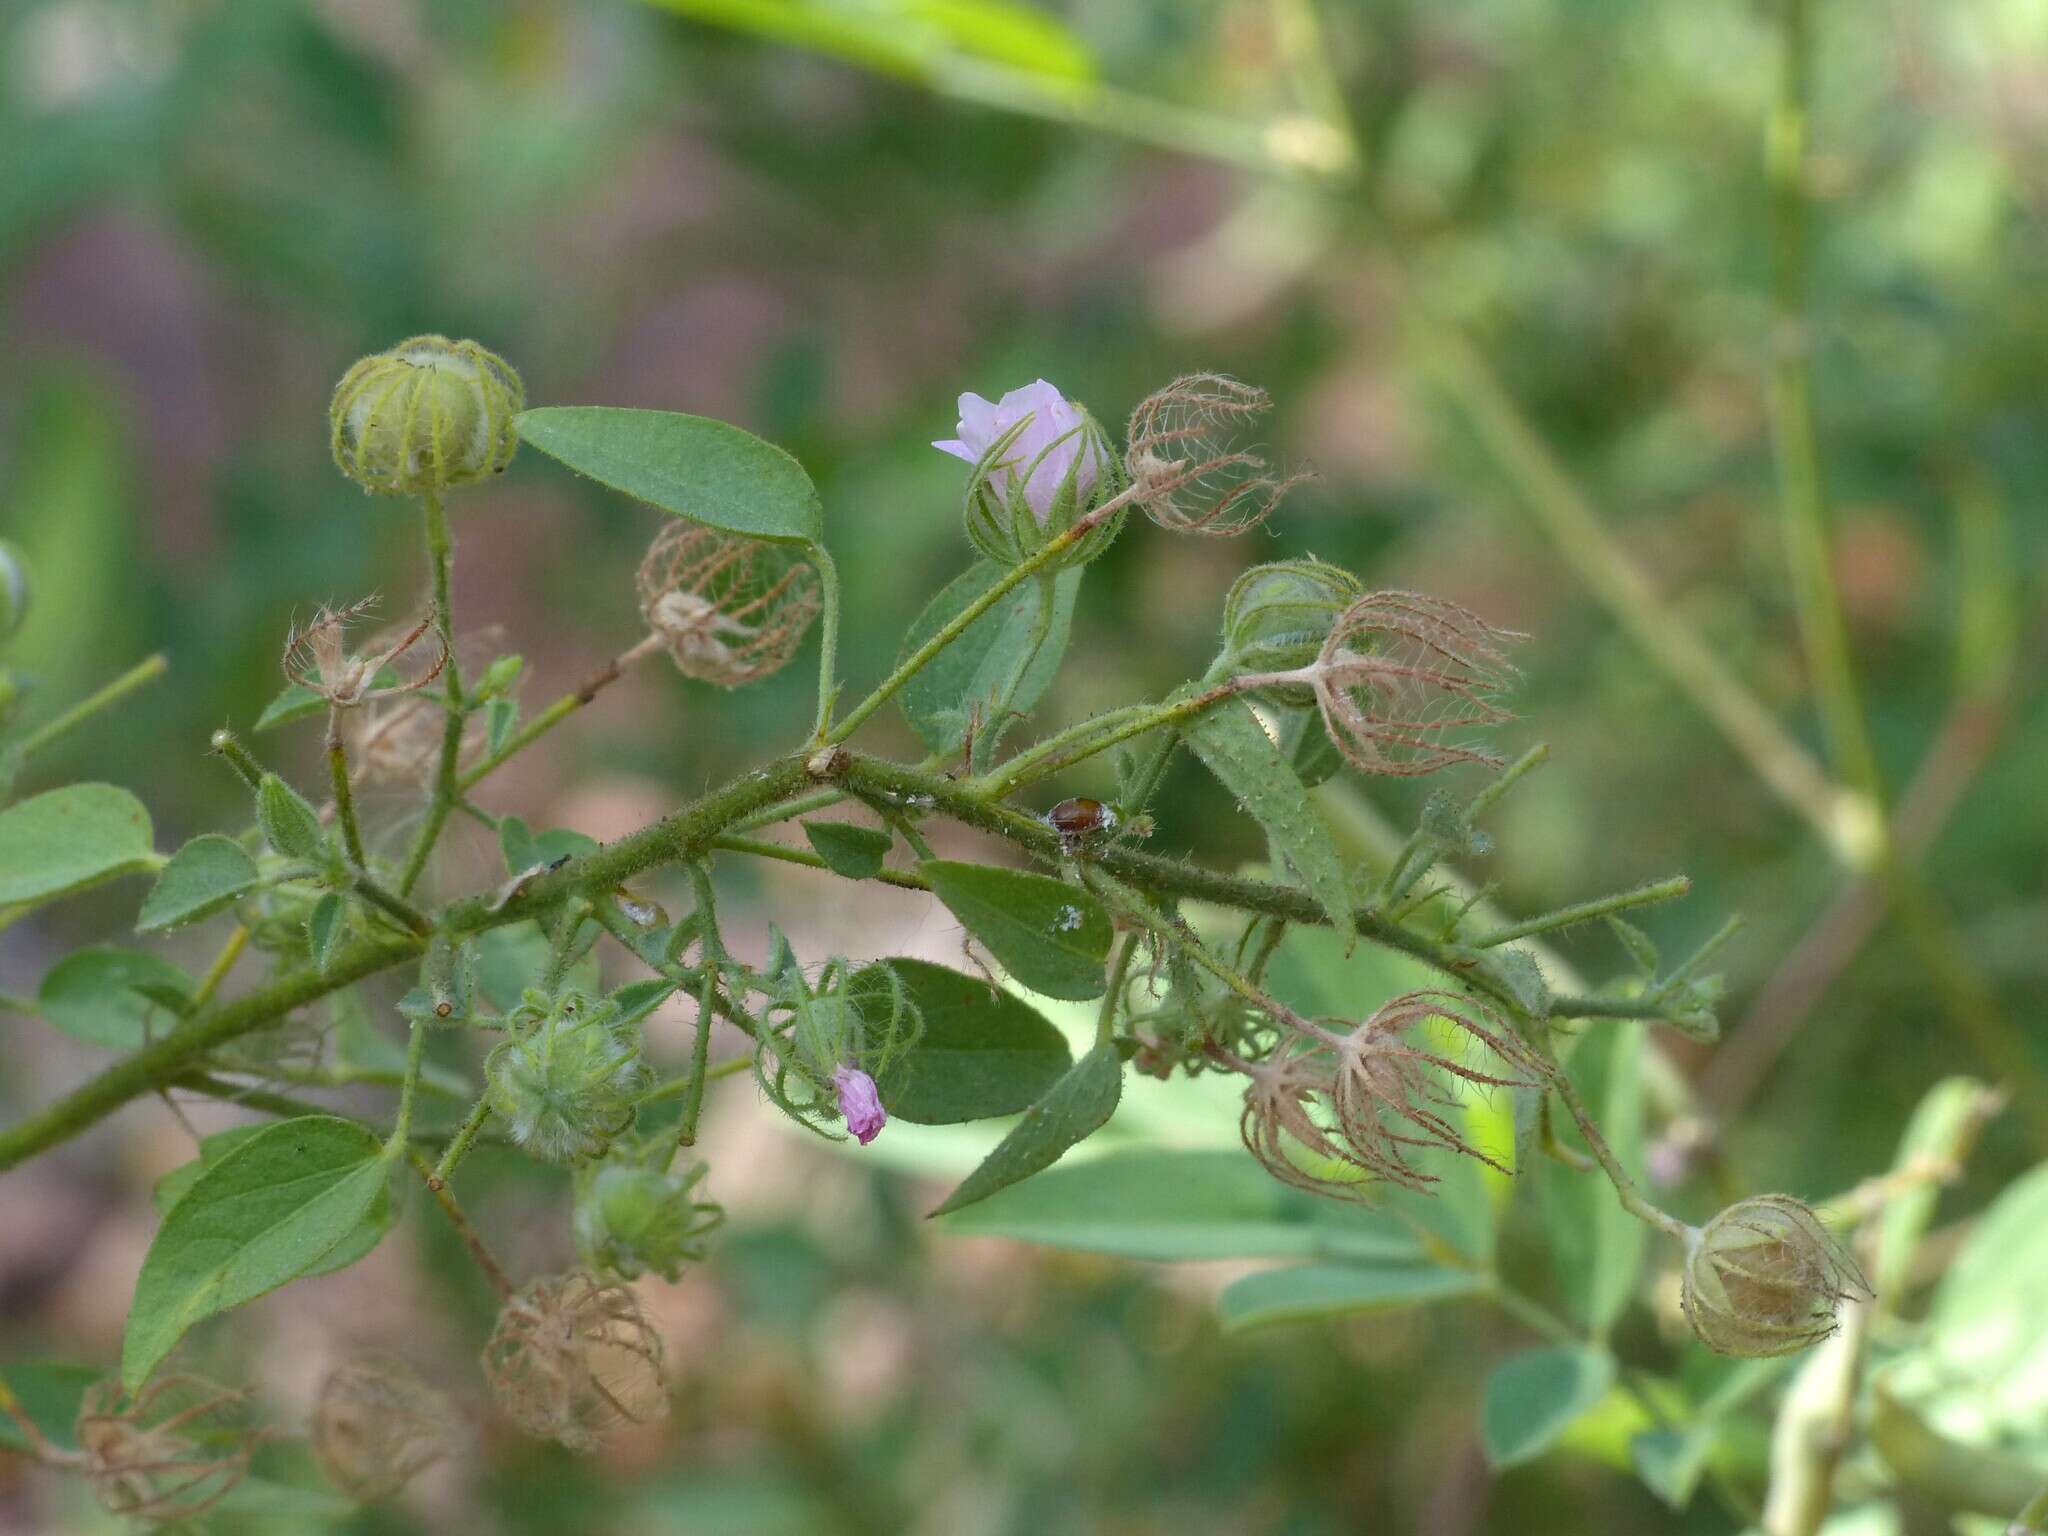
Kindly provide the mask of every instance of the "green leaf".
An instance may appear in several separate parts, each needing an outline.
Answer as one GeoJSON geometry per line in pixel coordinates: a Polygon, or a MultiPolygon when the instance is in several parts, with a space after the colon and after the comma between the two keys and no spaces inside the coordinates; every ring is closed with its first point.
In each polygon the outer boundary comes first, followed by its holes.
{"type": "Polygon", "coordinates": [[[317,813],[307,800],[275,773],[264,773],[256,793],[255,816],[266,840],[274,851],[286,858],[318,863],[327,858],[329,847],[317,813]]]}
{"type": "MultiPolygon", "coordinates": [[[[105,1376],[103,1371],[95,1367],[49,1362],[22,1362],[0,1368],[0,1376],[44,1438],[61,1450],[76,1450],[74,1430],[86,1391],[105,1376]]],[[[31,1448],[26,1437],[10,1415],[0,1414],[0,1448],[26,1454],[31,1448]]]]}
{"type": "Polygon", "coordinates": [[[548,829],[534,834],[522,818],[509,816],[502,819],[499,825],[500,846],[508,874],[523,874],[537,865],[550,865],[564,858],[581,857],[597,852],[601,846],[596,839],[569,829],[548,829]]]}
{"type": "Polygon", "coordinates": [[[1526,1350],[1503,1361],[1487,1379],[1481,1413],[1481,1442],[1490,1466],[1506,1468],[1534,1459],[1552,1446],[1576,1418],[1599,1403],[1615,1379],[1615,1363],[1607,1352],[1569,1346],[1547,1346],[1526,1350]]]}
{"type": "Polygon", "coordinates": [[[860,1008],[865,977],[886,985],[875,973],[883,965],[896,974],[923,1019],[923,1031],[916,1044],[886,1070],[877,1088],[890,1115],[918,1124],[948,1124],[1021,1113],[1051,1090],[1072,1065],[1066,1036],[1029,1006],[983,981],[925,961],[890,959],[853,976],[848,993],[860,1008]]]}
{"type": "Polygon", "coordinates": [[[256,886],[260,877],[254,860],[235,840],[221,834],[209,833],[190,840],[173,855],[142,903],[137,923],[138,932],[151,933],[166,931],[216,913],[256,886]]]}
{"type": "Polygon", "coordinates": [[[652,978],[624,985],[611,993],[611,999],[621,1010],[616,1022],[621,1027],[641,1022],[663,1002],[677,991],[677,983],[663,978],[652,978]]]}
{"type": "Polygon", "coordinates": [[[388,1201],[388,1168],[376,1138],[365,1128],[333,1116],[307,1116],[266,1126],[204,1172],[167,1216],[142,1266],[124,1340],[121,1375],[131,1392],[144,1383],[193,1325],[314,1271],[355,1239],[380,1200],[388,1201]]]}
{"type": "MultiPolygon", "coordinates": [[[[537,922],[530,920],[485,931],[475,939],[477,984],[488,1004],[502,1012],[519,1006],[526,988],[536,985],[550,962],[553,947],[547,934],[537,922]]],[[[599,960],[592,950],[569,967],[563,985],[594,995],[601,991],[599,960]]]]}
{"type": "Polygon", "coordinates": [[[1328,916],[1334,929],[1348,940],[1355,931],[1352,894],[1334,840],[1281,747],[1267,733],[1245,702],[1229,699],[1196,719],[1188,728],[1185,737],[1194,752],[1247,812],[1265,829],[1275,848],[1328,916]]]}
{"type": "Polygon", "coordinates": [[[108,784],[86,783],[57,788],[24,800],[0,813],[0,906],[37,903],[76,892],[121,875],[148,869],[155,861],[152,824],[146,808],[130,792],[108,784]]]}
{"type": "Polygon", "coordinates": [[[583,406],[534,408],[514,417],[521,438],[575,471],[634,498],[697,523],[739,535],[785,543],[816,544],[822,539],[822,503],[808,475],[789,453],[733,425],[703,417],[654,410],[583,406]]]}
{"type": "Polygon", "coordinates": [[[920,866],[941,901],[1020,983],[1048,997],[1081,1002],[1100,996],[1106,987],[1105,965],[1113,933],[1108,915],[1092,894],[1051,876],[962,862],[926,859],[920,866]]]}
{"type": "Polygon", "coordinates": [[[1478,1295],[1488,1287],[1485,1279],[1476,1273],[1427,1263],[1391,1261],[1365,1264],[1319,1264],[1259,1272],[1232,1283],[1217,1299],[1223,1328],[1229,1333],[1279,1323],[1310,1321],[1478,1295]]]}
{"type": "Polygon", "coordinates": [[[317,899],[307,917],[307,934],[310,957],[317,968],[324,972],[337,948],[347,934],[349,928],[347,903],[339,893],[327,892],[317,899]]]}
{"type": "Polygon", "coordinates": [[[1058,18],[1015,0],[892,0],[856,7],[824,0],[648,0],[657,7],[684,16],[840,57],[863,67],[943,87],[946,65],[956,58],[996,65],[1034,77],[1041,86],[1083,84],[1094,76],[1094,63],[1086,43],[1058,18]]]}
{"type": "Polygon", "coordinates": [[[501,751],[510,739],[518,721],[519,707],[517,700],[507,697],[494,697],[489,700],[485,708],[487,750],[492,756],[501,751]]]}
{"type": "MultiPolygon", "coordinates": [[[[1981,1119],[1989,1090],[1983,1084],[1967,1078],[1953,1076],[1936,1084],[1919,1102],[1902,1138],[1893,1165],[1896,1170],[1932,1162],[1955,1161],[1981,1119]]],[[[1933,1180],[1912,1181],[1886,1201],[1877,1223],[1876,1254],[1870,1277],[1880,1305],[1895,1311],[1909,1289],[1913,1255],[1933,1215],[1941,1191],[1933,1180]]]]}
{"type": "Polygon", "coordinates": [[[171,1170],[158,1179],[152,1189],[152,1200],[160,1216],[167,1216],[172,1208],[188,1193],[207,1169],[218,1164],[225,1156],[253,1136],[269,1128],[270,1122],[259,1121],[229,1128],[202,1138],[199,1144],[199,1155],[171,1170]]]}
{"type": "MultiPolygon", "coordinates": [[[[1053,583],[1053,614],[1043,644],[1034,656],[1030,648],[1040,617],[1044,585],[1035,579],[1023,583],[976,620],[902,687],[898,703],[919,740],[933,753],[949,757],[962,751],[976,707],[1007,696],[1010,710],[1027,714],[1050,686],[1068,644],[1073,607],[1085,567],[1075,567],[1060,573],[1053,583]]],[[[911,655],[994,585],[1007,572],[991,561],[980,561],[949,583],[927,605],[907,631],[900,660],[911,655]]]]}
{"type": "Polygon", "coordinates": [[[845,822],[805,821],[800,824],[812,847],[831,871],[849,879],[860,880],[873,878],[881,872],[885,857],[893,845],[892,835],[883,830],[845,822]]]}
{"type": "Polygon", "coordinates": [[[965,1208],[1048,1167],[1110,1119],[1121,1097],[1122,1063],[1112,1046],[1099,1045],[1080,1058],[1025,1115],[981,1164],[930,1214],[937,1216],[965,1208]]]}
{"type": "MultiPolygon", "coordinates": [[[[1553,1257],[1568,1312],[1590,1333],[1603,1337],[1634,1298],[1648,1247],[1648,1228],[1622,1210],[1608,1181],[1597,1173],[1580,1173],[1551,1162],[1543,1170],[1553,1257]]],[[[1641,1068],[1645,1031],[1636,1024],[1617,1021],[1597,1023],[1581,1038],[1566,1067],[1613,1152],[1633,1178],[1643,1181],[1644,1105],[1641,1068]]],[[[1558,1114],[1558,1136],[1570,1146],[1585,1147],[1566,1116],[1558,1114]]]]}
{"type": "Polygon", "coordinates": [[[1122,1150],[1047,1171],[944,1219],[945,1228],[955,1235],[988,1235],[1156,1262],[1181,1262],[1236,1258],[1332,1259],[1419,1264],[1423,1254],[1413,1229],[1391,1212],[1323,1199],[1280,1183],[1240,1150],[1178,1150],[1147,1147],[1122,1150]]]}
{"type": "Polygon", "coordinates": [[[179,968],[151,953],[107,946],[91,946],[71,953],[44,975],[36,1005],[47,1022],[63,1033],[86,1043],[130,1051],[168,1033],[184,1014],[195,983],[179,968]]]}
{"type": "Polygon", "coordinates": [[[253,726],[254,732],[265,732],[298,720],[328,713],[330,703],[321,695],[297,683],[288,685],[266,705],[253,726]]]}

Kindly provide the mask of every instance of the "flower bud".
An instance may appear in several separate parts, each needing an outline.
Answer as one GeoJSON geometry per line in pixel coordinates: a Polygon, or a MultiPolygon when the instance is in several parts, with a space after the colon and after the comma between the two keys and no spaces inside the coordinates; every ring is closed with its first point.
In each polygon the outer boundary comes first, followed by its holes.
{"type": "Polygon", "coordinates": [[[456,1410],[446,1395],[424,1384],[402,1360],[380,1357],[343,1363],[329,1373],[321,1387],[312,1418],[311,1449],[331,1482],[351,1499],[367,1503],[391,1497],[425,1469],[453,1452],[456,1441],[456,1410]]]}
{"type": "Polygon", "coordinates": [[[152,1524],[171,1525],[197,1518],[218,1503],[245,1478],[259,1436],[244,1429],[246,1395],[189,1376],[160,1377],[131,1398],[124,1397],[115,1381],[97,1383],[86,1392],[74,1430],[84,1470],[103,1506],[110,1512],[152,1524]]]}
{"type": "Polygon", "coordinates": [[[29,601],[27,570],[25,558],[18,547],[0,538],[0,643],[10,639],[18,632],[25,620],[29,601]]]}
{"type": "Polygon", "coordinates": [[[1833,1334],[1837,1325],[1836,1309],[1845,1298],[1868,1299],[1870,1291],[1857,1267],[1808,1207],[1787,1195],[1767,1195],[1744,1200],[1720,1212],[1690,1239],[1683,1273],[1681,1299],[1686,1320],[1702,1342],[1718,1353],[1750,1359],[1794,1353],[1833,1334]]]}
{"type": "Polygon", "coordinates": [[[636,1027],[619,1022],[617,1005],[566,991],[526,1034],[499,1044],[485,1061],[490,1103],[516,1143],[544,1161],[573,1164],[599,1155],[631,1124],[647,1075],[636,1027]]]}
{"type": "Polygon", "coordinates": [[[820,583],[814,567],[782,546],[732,535],[679,519],[665,526],[648,550],[637,575],[641,613],[685,676],[733,688],[772,674],[791,660],[821,608],[820,583]]]}
{"type": "Polygon", "coordinates": [[[1299,669],[1313,662],[1338,619],[1364,594],[1364,585],[1344,569],[1311,558],[1258,565],[1244,572],[1232,586],[1225,603],[1224,632],[1226,652],[1237,669],[1257,672],[1299,669]]]}
{"type": "Polygon", "coordinates": [[[256,800],[256,820],[272,850],[287,858],[316,863],[325,862],[331,851],[317,813],[309,803],[278,775],[265,772],[259,783],[256,800]]]}
{"type": "Polygon", "coordinates": [[[1242,533],[1264,521],[1289,488],[1307,476],[1299,473],[1276,479],[1259,453],[1233,446],[1232,434],[1253,425],[1271,406],[1266,392],[1222,375],[1200,374],[1181,377],[1140,403],[1128,422],[1125,464],[1136,501],[1157,524],[1178,531],[1224,536],[1242,533]]]}
{"type": "Polygon", "coordinates": [[[844,959],[827,962],[814,985],[793,969],[783,977],[781,995],[767,1008],[757,1034],[756,1071],[765,1092],[780,1107],[806,1125],[840,1119],[861,1144],[869,1143],[887,1122],[876,1082],[923,1033],[923,1018],[900,975],[885,962],[852,973],[844,959]]]}
{"type": "Polygon", "coordinates": [[[502,472],[518,446],[513,420],[524,404],[523,384],[506,361],[475,343],[426,334],[356,362],[339,382],[330,409],[331,445],[337,467],[371,493],[408,495],[431,494],[502,472]]]}
{"type": "Polygon", "coordinates": [[[663,1342],[630,1290],[583,1272],[533,1281],[505,1304],[481,1359],[486,1379],[501,1410],[528,1433],[557,1441],[571,1449],[589,1450],[620,1424],[653,1422],[669,1413],[663,1342]]]}
{"type": "MultiPolygon", "coordinates": [[[[983,554],[1003,565],[1015,565],[1029,558],[1117,489],[1114,458],[1104,434],[1086,410],[1042,379],[991,402],[971,392],[959,396],[958,438],[934,442],[933,446],[974,466],[966,493],[965,518],[968,536],[983,554]]],[[[1089,560],[1106,548],[1122,521],[1119,514],[1084,536],[1060,564],[1089,560]]]]}
{"type": "Polygon", "coordinates": [[[593,1271],[615,1273],[630,1280],[651,1271],[674,1282],[685,1263],[700,1262],[707,1252],[707,1237],[725,1218],[721,1206],[697,1199],[696,1188],[706,1173],[706,1164],[694,1162],[678,1175],[620,1162],[608,1162],[579,1177],[573,1223],[577,1252],[593,1271]]]}
{"type": "Polygon", "coordinates": [[[873,1141],[887,1123],[887,1115],[881,1103],[877,1084],[869,1074],[854,1066],[843,1064],[832,1073],[832,1080],[841,1114],[849,1132],[863,1147],[873,1141]]]}

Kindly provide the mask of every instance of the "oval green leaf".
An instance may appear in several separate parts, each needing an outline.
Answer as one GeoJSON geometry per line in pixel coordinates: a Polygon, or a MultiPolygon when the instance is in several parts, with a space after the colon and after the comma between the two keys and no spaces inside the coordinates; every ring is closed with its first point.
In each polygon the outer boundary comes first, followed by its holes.
{"type": "Polygon", "coordinates": [[[514,424],[524,440],[579,473],[641,501],[703,525],[744,536],[786,543],[817,544],[822,538],[822,503],[808,475],[789,453],[729,423],[686,414],[642,409],[585,406],[536,408],[517,415],[514,424]]]}
{"type": "MultiPolygon", "coordinates": [[[[1647,1253],[1649,1229],[1622,1209],[1606,1179],[1545,1161],[1542,1179],[1550,1215],[1551,1251],[1567,1309],[1589,1334],[1604,1336],[1636,1295],[1647,1253]]],[[[1644,1180],[1644,1100],[1641,1069],[1645,1035],[1642,1025],[1618,1022],[1589,1031],[1578,1042],[1566,1067],[1615,1156],[1634,1179],[1644,1180]]],[[[1558,1114],[1559,1137],[1576,1150],[1585,1145],[1566,1115],[1558,1114]]]]}
{"type": "Polygon", "coordinates": [[[1319,1264],[1267,1271],[1245,1277],[1226,1288],[1217,1301],[1223,1328],[1231,1332],[1273,1324],[1317,1320],[1477,1295],[1486,1289],[1487,1281],[1477,1273],[1416,1262],[1387,1261],[1364,1264],[1319,1264]]]}
{"type": "Polygon", "coordinates": [[[168,1033],[184,1014],[195,984],[176,966],[150,953],[107,946],[92,946],[70,953],[43,977],[36,1004],[44,1019],[62,1033],[90,1044],[132,1051],[168,1033]]]}
{"type": "Polygon", "coordinates": [[[930,1214],[937,1216],[964,1208],[1049,1167],[1069,1150],[1108,1121],[1120,1100],[1122,1063],[1113,1046],[1099,1045],[1079,1059],[1025,1115],[988,1157],[930,1214]]]}
{"type": "Polygon", "coordinates": [[[941,901],[1020,983],[1048,997],[1081,1002],[1101,996],[1106,987],[1105,964],[1113,937],[1109,916],[1094,896],[1064,881],[1044,875],[964,862],[926,859],[920,866],[941,901]]]}
{"type": "Polygon", "coordinates": [[[1506,1468],[1534,1459],[1555,1444],[1575,1419],[1599,1403],[1615,1381],[1615,1360],[1604,1351],[1568,1346],[1546,1346],[1523,1351],[1502,1362],[1490,1375],[1485,1388],[1481,1416],[1481,1440],[1487,1460],[1494,1468],[1506,1468]]]}
{"type": "MultiPolygon", "coordinates": [[[[1052,584],[1053,611],[1042,644],[1033,652],[1046,588],[1041,581],[1026,581],[980,617],[902,686],[897,701],[921,742],[933,753],[949,756],[961,751],[978,712],[984,719],[993,700],[1007,698],[1009,711],[1029,712],[1051,684],[1068,643],[1075,600],[1085,567],[1076,566],[1059,574],[1052,584]]],[[[1003,568],[986,560],[976,563],[939,592],[912,623],[905,637],[901,659],[909,657],[1004,576],[1003,568]]]]}
{"type": "Polygon", "coordinates": [[[108,784],[86,783],[61,787],[24,800],[0,813],[0,906],[40,902],[75,892],[120,875],[147,869],[155,862],[152,824],[146,808],[130,792],[108,784]]]}
{"type": "Polygon", "coordinates": [[[258,869],[252,857],[233,839],[213,832],[190,840],[174,854],[143,901],[137,923],[138,932],[162,932],[205,917],[227,906],[258,883],[258,869]]]}
{"type": "Polygon", "coordinates": [[[142,1267],[124,1341],[121,1374],[125,1388],[133,1392],[145,1382],[192,1326],[211,1316],[246,1302],[311,1272],[355,1241],[380,1199],[388,1201],[386,1164],[376,1137],[359,1125],[332,1116],[309,1116],[273,1124],[244,1141],[198,1179],[167,1216],[142,1267]]]}
{"type": "Polygon", "coordinates": [[[845,822],[807,821],[800,823],[810,844],[829,869],[845,878],[859,880],[873,878],[881,872],[885,857],[894,843],[891,834],[884,830],[845,822]]]}
{"type": "MultiPolygon", "coordinates": [[[[950,1124],[1020,1113],[1050,1091],[1071,1066],[1071,1052],[1063,1033],[1026,1004],[980,979],[920,960],[900,958],[880,962],[897,976],[922,1017],[923,1031],[917,1042],[885,1072],[878,1086],[885,1109],[893,1116],[917,1124],[950,1124]]],[[[849,994],[859,1008],[871,982],[886,986],[873,966],[851,978],[849,994]]]]}
{"type": "Polygon", "coordinates": [[[1053,1169],[945,1219],[946,1228],[957,1235],[987,1235],[1155,1262],[1187,1262],[1234,1258],[1335,1259],[1397,1263],[1420,1263],[1423,1253],[1412,1228],[1392,1213],[1319,1198],[1279,1182],[1240,1150],[1183,1150],[1146,1147],[1123,1150],[1053,1169]]]}

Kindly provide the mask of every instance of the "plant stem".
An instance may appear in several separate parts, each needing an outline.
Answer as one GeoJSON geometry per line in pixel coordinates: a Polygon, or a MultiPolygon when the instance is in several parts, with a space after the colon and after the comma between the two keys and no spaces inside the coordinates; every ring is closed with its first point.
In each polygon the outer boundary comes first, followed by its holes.
{"type": "Polygon", "coordinates": [[[1471,940],[1472,947],[1484,950],[1536,934],[1555,931],[1601,917],[1681,897],[1689,893],[1692,884],[1686,876],[1676,876],[1605,897],[1569,906],[1513,923],[1471,940]]]}
{"type": "Polygon", "coordinates": [[[1246,680],[1231,680],[1185,698],[1147,706],[1133,706],[1069,729],[1009,761],[1000,773],[971,783],[970,789],[988,799],[1001,799],[1027,784],[1047,778],[1130,739],[1162,727],[1177,727],[1247,690],[1246,680]]]}
{"type": "Polygon", "coordinates": [[[1122,1002],[1138,936],[1132,932],[1122,938],[1109,970],[1108,983],[1098,1015],[1095,1044],[1098,1048],[1110,1044],[1118,1009],[1122,1002]]]}
{"type": "Polygon", "coordinates": [[[425,868],[462,786],[458,782],[459,758],[466,717],[460,666],[455,650],[450,592],[453,551],[443,504],[438,494],[430,491],[421,496],[433,581],[434,623],[446,658],[443,674],[445,725],[435,784],[426,815],[398,884],[398,895],[409,895],[425,868]]]}
{"type": "MultiPolygon", "coordinates": [[[[741,836],[723,835],[712,839],[709,846],[713,849],[758,857],[820,870],[831,869],[825,860],[813,851],[741,836]]],[[[917,872],[883,868],[873,879],[906,890],[929,891],[931,883],[917,872]]]]}
{"type": "Polygon", "coordinates": [[[368,862],[361,836],[354,801],[345,744],[341,734],[339,708],[330,711],[325,747],[337,820],[341,828],[348,857],[356,868],[366,868],[368,862]]]}
{"type": "Polygon", "coordinates": [[[514,1293],[514,1287],[485,1245],[446,1185],[446,1180],[438,1171],[430,1169],[423,1158],[413,1153],[410,1160],[432,1196],[463,1242],[480,1269],[502,1298],[510,1298],[514,1293]]]}
{"type": "Polygon", "coordinates": [[[49,746],[78,725],[164,674],[168,665],[166,657],[160,653],[152,655],[24,737],[14,749],[24,759],[49,746]]]}
{"type": "Polygon", "coordinates": [[[841,589],[836,563],[822,542],[808,545],[808,552],[819,574],[822,600],[817,716],[812,739],[821,744],[827,742],[833,707],[838,692],[837,659],[841,601],[841,589]]]}
{"type": "Polygon", "coordinates": [[[1642,1196],[1633,1179],[1621,1165],[1599,1130],[1568,1074],[1554,1063],[1549,1063],[1549,1083],[1572,1116],[1594,1157],[1613,1186],[1622,1207],[1632,1215],[1682,1243],[1687,1242],[1693,1229],[1660,1209],[1642,1196]]]}
{"type": "Polygon", "coordinates": [[[676,1133],[676,1148],[694,1145],[708,1076],[710,1038],[714,1021],[720,968],[726,958],[718,931],[715,912],[715,889],[709,871],[701,862],[691,862],[690,871],[698,915],[702,949],[702,975],[698,1000],[699,1008],[689,1081],[676,1133]]]}
{"type": "Polygon", "coordinates": [[[229,972],[250,941],[251,931],[244,925],[238,923],[223,945],[196,988],[189,1005],[189,1010],[195,1012],[204,1007],[213,997],[229,972]]]}
{"type": "Polygon", "coordinates": [[[393,1130],[386,1144],[386,1157],[393,1157],[409,1148],[413,1108],[423,1063],[428,1027],[422,1020],[414,1019],[411,1023],[408,1053],[393,1130]]]}
{"type": "Polygon", "coordinates": [[[487,1095],[478,1100],[448,1143],[442,1157],[429,1176],[428,1183],[430,1189],[446,1183],[466,1156],[492,1112],[487,1095]]]}

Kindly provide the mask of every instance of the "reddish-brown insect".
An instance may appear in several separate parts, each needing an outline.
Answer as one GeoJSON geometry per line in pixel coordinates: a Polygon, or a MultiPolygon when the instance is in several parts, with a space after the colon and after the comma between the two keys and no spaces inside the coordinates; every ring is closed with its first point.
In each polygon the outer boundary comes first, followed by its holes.
{"type": "Polygon", "coordinates": [[[1118,816],[1113,808],[1093,798],[1075,797],[1060,802],[1047,813],[1046,821],[1068,847],[1072,847],[1090,837],[1114,831],[1118,823],[1118,816]]]}

